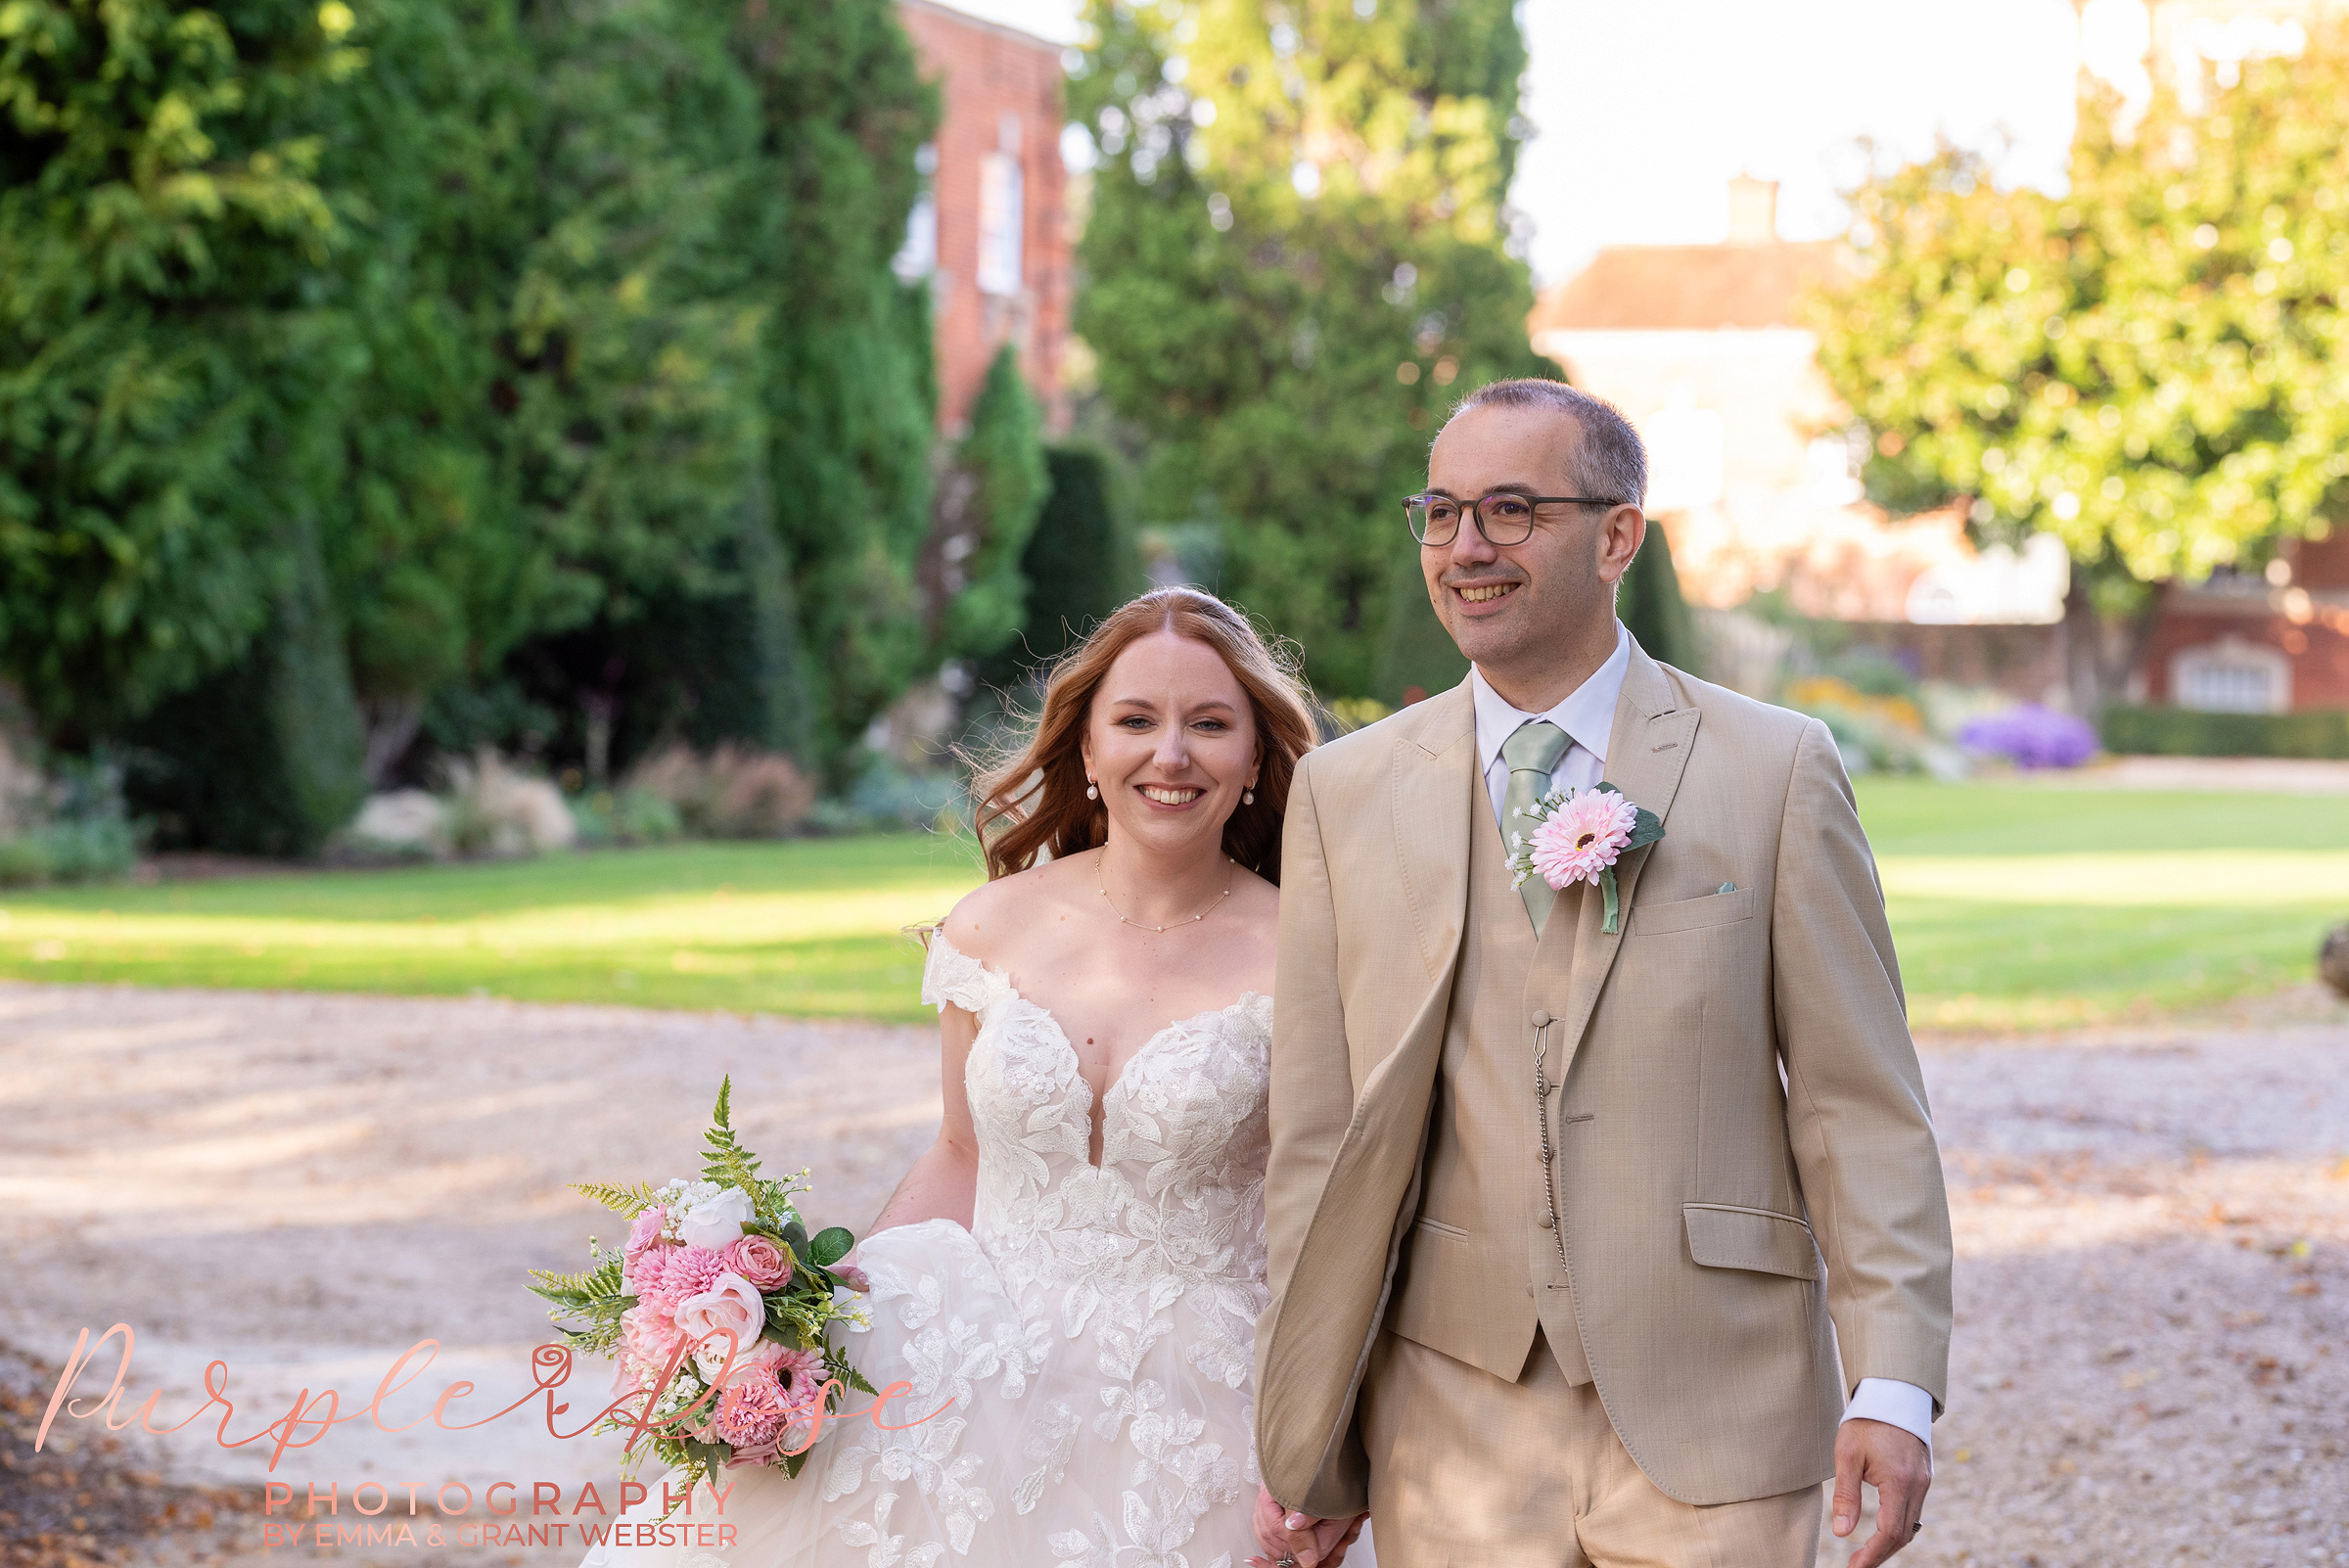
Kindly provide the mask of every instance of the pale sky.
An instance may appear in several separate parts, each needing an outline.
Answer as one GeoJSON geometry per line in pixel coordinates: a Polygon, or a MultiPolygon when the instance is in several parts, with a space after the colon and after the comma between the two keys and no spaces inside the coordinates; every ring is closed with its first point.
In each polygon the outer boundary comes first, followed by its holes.
{"type": "MultiPolygon", "coordinates": [[[[1605,243],[1715,243],[1727,234],[1727,182],[1740,171],[1780,182],[1779,232],[1789,238],[1827,238],[1846,227],[1839,190],[1854,183],[1865,165],[1857,141],[1871,137],[1888,157],[1929,154],[1937,132],[1987,153],[2012,140],[1997,163],[2002,182],[2058,186],[2072,127],[2075,72],[2085,47],[2096,69],[2125,81],[2145,47],[2142,0],[2090,0],[2084,22],[2069,0],[1523,0],[1520,12],[1532,57],[1526,112],[1540,132],[1524,151],[1512,201],[1533,222],[1530,257],[1541,285],[1561,281],[1605,243]]],[[[1066,43],[1076,36],[1077,0],[948,0],[961,8],[1066,43]]]]}

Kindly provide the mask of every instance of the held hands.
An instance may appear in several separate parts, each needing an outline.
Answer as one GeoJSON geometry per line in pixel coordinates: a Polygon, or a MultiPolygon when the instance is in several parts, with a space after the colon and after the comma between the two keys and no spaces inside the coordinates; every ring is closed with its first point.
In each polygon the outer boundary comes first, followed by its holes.
{"type": "Polygon", "coordinates": [[[1274,1568],[1285,1557],[1292,1557],[1299,1568],[1338,1568],[1368,1518],[1367,1512],[1349,1519],[1318,1519],[1283,1508],[1262,1486],[1252,1521],[1260,1544],[1266,1548],[1264,1554],[1246,1559],[1251,1568],[1274,1568]]]}
{"type": "Polygon", "coordinates": [[[1860,1521],[1862,1483],[1874,1486],[1879,1494],[1877,1530],[1849,1559],[1848,1568],[1876,1568],[1912,1541],[1930,1483],[1931,1464],[1928,1450],[1914,1435],[1887,1423],[1855,1417],[1840,1426],[1834,1450],[1835,1477],[1831,1510],[1833,1534],[1839,1538],[1851,1535],[1860,1521]]]}

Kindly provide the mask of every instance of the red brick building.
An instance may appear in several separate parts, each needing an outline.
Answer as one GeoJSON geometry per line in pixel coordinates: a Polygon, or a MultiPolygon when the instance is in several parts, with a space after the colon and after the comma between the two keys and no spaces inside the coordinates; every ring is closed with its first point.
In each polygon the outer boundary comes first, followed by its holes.
{"type": "Polygon", "coordinates": [[[2326,539],[2290,541],[2265,574],[2218,575],[2200,585],[2172,584],[2167,591],[2131,695],[2142,701],[2211,711],[2258,713],[2349,709],[2349,530],[2336,530],[2326,539]]]}
{"type": "Polygon", "coordinates": [[[943,432],[960,432],[998,346],[1011,344],[1054,432],[1066,427],[1066,400],[1060,390],[1060,367],[1069,328],[1071,246],[1064,209],[1062,50],[1044,39],[925,0],[899,0],[898,13],[915,46],[925,75],[940,82],[944,112],[938,137],[921,154],[929,189],[909,222],[906,246],[896,262],[902,277],[931,277],[943,432]]]}

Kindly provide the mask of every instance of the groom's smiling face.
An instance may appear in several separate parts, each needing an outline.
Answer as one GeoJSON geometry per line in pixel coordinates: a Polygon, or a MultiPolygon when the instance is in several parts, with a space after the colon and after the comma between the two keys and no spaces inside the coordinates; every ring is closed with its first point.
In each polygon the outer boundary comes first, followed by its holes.
{"type": "MultiPolygon", "coordinates": [[[[1459,648],[1514,702],[1546,688],[1548,667],[1573,664],[1572,648],[1598,627],[1612,648],[1612,589],[1623,569],[1605,545],[1607,511],[1594,506],[1541,505],[1531,536],[1517,544],[1494,545],[1465,515],[1449,544],[1419,549],[1433,607],[1459,648]]],[[[1581,431],[1573,415],[1558,410],[1489,405],[1462,412],[1441,432],[1431,450],[1428,487],[1466,503],[1497,492],[1561,497],[1583,494],[1574,476],[1581,431]]]]}

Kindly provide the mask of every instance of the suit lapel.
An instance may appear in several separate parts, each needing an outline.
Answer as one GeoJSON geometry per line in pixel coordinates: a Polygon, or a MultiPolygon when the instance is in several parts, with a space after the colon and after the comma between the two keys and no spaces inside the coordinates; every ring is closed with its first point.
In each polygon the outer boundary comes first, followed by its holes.
{"type": "MultiPolygon", "coordinates": [[[[1699,723],[1699,710],[1681,705],[1656,663],[1635,641],[1611,733],[1603,778],[1633,803],[1663,818],[1669,839],[1669,815],[1699,723]]],[[[1629,927],[1636,886],[1654,845],[1625,853],[1616,868],[1620,917],[1616,934],[1603,933],[1603,899],[1596,888],[1582,889],[1563,1025],[1566,1051],[1557,1078],[1563,1081],[1629,927]]]]}
{"type": "Polygon", "coordinates": [[[1425,720],[1397,744],[1394,757],[1393,830],[1410,915],[1430,983],[1448,983],[1464,926],[1477,767],[1473,699],[1466,682],[1420,705],[1429,711],[1425,720]]]}

